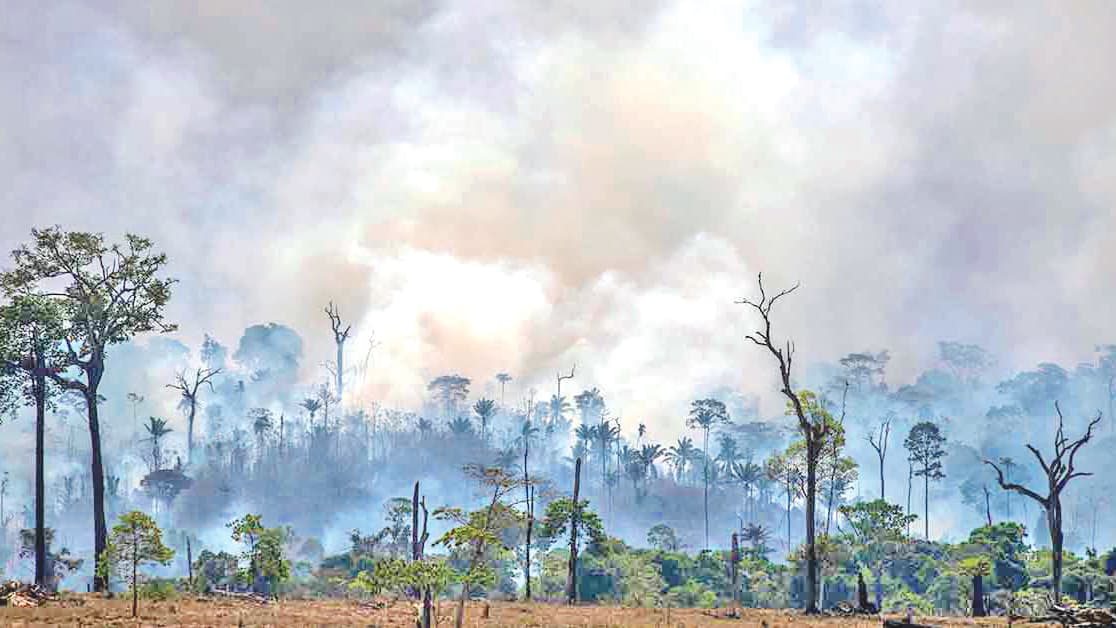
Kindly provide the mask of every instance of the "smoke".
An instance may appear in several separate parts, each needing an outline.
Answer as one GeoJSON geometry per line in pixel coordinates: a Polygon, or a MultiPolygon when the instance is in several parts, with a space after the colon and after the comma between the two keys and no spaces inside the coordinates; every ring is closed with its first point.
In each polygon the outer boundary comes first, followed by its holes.
{"type": "Polygon", "coordinates": [[[36,224],[151,236],[168,254],[178,283],[172,307],[181,342],[195,348],[206,331],[229,343],[251,324],[276,322],[297,330],[304,340],[301,381],[318,381],[332,342],[322,308],[332,299],[354,325],[350,362],[372,352],[370,374],[354,391],[361,399],[413,405],[430,377],[452,368],[488,387],[498,370],[515,374],[511,395],[552,394],[555,372],[579,365],[573,386],[602,388],[614,413],[668,435],[678,432],[688,398],[726,386],[761,395],[766,412],[779,411],[769,357],[741,340],[754,323],[733,299],[754,294],[754,273],[767,270],[771,285],[803,284],[777,313],[777,335],[797,339],[801,365],[864,349],[891,349],[891,378],[906,382],[929,360],[940,337],[987,345],[1006,367],[1083,360],[1108,331],[1106,314],[1116,303],[1099,285],[1112,268],[1114,132],[1111,12],[1098,5],[1020,7],[1013,3],[839,3],[812,5],[562,3],[337,3],[309,9],[304,3],[62,3],[11,6],[0,30],[0,87],[17,96],[0,103],[5,129],[0,155],[2,247],[13,248],[36,224]]]}

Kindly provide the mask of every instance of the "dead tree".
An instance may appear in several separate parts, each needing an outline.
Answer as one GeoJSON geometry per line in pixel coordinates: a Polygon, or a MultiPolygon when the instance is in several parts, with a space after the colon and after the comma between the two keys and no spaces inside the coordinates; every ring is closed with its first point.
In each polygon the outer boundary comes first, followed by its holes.
{"type": "MultiPolygon", "coordinates": [[[[420,498],[419,493],[420,484],[416,480],[412,498],[412,558],[414,562],[421,561],[423,557],[425,544],[429,538],[428,527],[429,513],[426,506],[425,497],[420,498]],[[421,507],[422,513],[421,534],[419,530],[419,511],[421,507]]],[[[430,628],[432,624],[432,618],[433,594],[430,587],[422,587],[421,591],[422,599],[422,611],[419,628],[430,628]]]]}
{"type": "Polygon", "coordinates": [[[187,434],[188,462],[193,463],[194,437],[194,426],[198,401],[198,392],[203,385],[208,385],[213,392],[212,378],[221,373],[221,368],[212,369],[204,368],[197,368],[192,378],[192,381],[188,380],[184,371],[176,374],[176,382],[165,386],[180,391],[187,414],[188,423],[187,434]]]}
{"type": "Polygon", "coordinates": [[[576,367],[576,363],[572,366],[568,375],[562,375],[560,371],[556,374],[557,384],[557,389],[556,393],[560,400],[561,397],[561,384],[563,380],[573,379],[576,367]]]}
{"type": "Polygon", "coordinates": [[[336,344],[336,385],[338,404],[341,405],[343,400],[343,375],[344,371],[343,356],[344,343],[348,339],[351,329],[351,325],[345,326],[344,327],[338,309],[331,300],[329,305],[325,310],[330,321],[336,344]]]}
{"type": "Polygon", "coordinates": [[[534,488],[530,481],[528,470],[530,435],[524,434],[524,456],[523,460],[525,497],[526,501],[526,527],[524,571],[525,579],[525,599],[530,602],[532,596],[531,577],[531,546],[534,521],[534,488]]]}
{"type": "Polygon", "coordinates": [[[740,617],[742,604],[741,580],[740,568],[741,554],[738,533],[734,532],[731,537],[730,570],[730,574],[733,590],[732,589],[733,607],[733,617],[740,617]]]}
{"type": "Polygon", "coordinates": [[[1054,456],[1048,463],[1039,450],[1030,444],[1026,444],[1027,449],[1034,455],[1046,476],[1047,482],[1046,496],[1042,496],[1037,492],[1016,483],[1006,481],[1003,471],[993,462],[989,460],[983,461],[996,471],[999,485],[1004,490],[1011,490],[1034,500],[1045,510],[1052,544],[1052,587],[1055,603],[1060,603],[1063,565],[1063,539],[1061,494],[1071,479],[1079,477],[1092,476],[1091,472],[1076,471],[1075,458],[1079,450],[1091,439],[1093,428],[1100,423],[1102,416],[1100,412],[1088,425],[1083,436],[1071,442],[1064,434],[1064,420],[1059,404],[1055,401],[1055,407],[1058,418],[1058,426],[1054,441],[1054,456]]]}
{"type": "Polygon", "coordinates": [[[869,433],[867,440],[876,452],[879,460],[880,498],[886,501],[885,488],[885,462],[891,425],[893,418],[889,413],[880,424],[878,438],[869,433]]]}
{"type": "Polygon", "coordinates": [[[805,591],[806,597],[805,613],[812,614],[818,613],[819,567],[816,544],[816,521],[817,473],[818,462],[830,431],[830,424],[823,420],[814,420],[807,416],[799,396],[792,387],[791,376],[795,347],[792,340],[779,347],[771,336],[771,312],[777,300],[797,290],[799,284],[768,297],[764,289],[761,272],[758,277],[760,297],[758,301],[741,299],[736,302],[751,307],[760,315],[762,328],[744,337],[760,347],[767,349],[777,362],[781,381],[781,392],[788,399],[798,421],[798,426],[806,445],[806,537],[805,552],[807,571],[805,591]]]}
{"type": "Polygon", "coordinates": [[[567,604],[574,605],[577,601],[577,563],[578,557],[577,532],[580,522],[580,504],[579,499],[580,479],[582,462],[579,456],[575,462],[573,500],[571,515],[570,547],[568,569],[566,588],[567,604]]]}

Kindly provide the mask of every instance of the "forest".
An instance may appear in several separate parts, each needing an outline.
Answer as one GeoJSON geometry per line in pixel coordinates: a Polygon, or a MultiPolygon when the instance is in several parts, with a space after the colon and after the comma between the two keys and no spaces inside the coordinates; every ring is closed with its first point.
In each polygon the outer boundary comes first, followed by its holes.
{"type": "Polygon", "coordinates": [[[554,371],[548,389],[522,388],[519,373],[495,372],[478,381],[454,372],[431,374],[421,406],[395,408],[367,395],[361,383],[374,366],[375,345],[354,346],[354,321],[333,302],[322,303],[320,321],[336,348],[327,355],[306,355],[301,331],[270,320],[247,327],[239,338],[210,337],[192,348],[173,338],[181,325],[165,315],[178,285],[157,243],[135,234],[114,240],[101,234],[46,227],[37,230],[0,265],[0,394],[3,437],[26,455],[0,460],[0,560],[5,576],[52,590],[127,592],[136,600],[219,592],[286,598],[367,598],[382,596],[423,599],[418,623],[430,626],[432,606],[441,598],[455,602],[459,627],[469,600],[518,600],[664,608],[796,608],[812,613],[851,607],[894,614],[1045,616],[1053,605],[1111,606],[1116,572],[1109,465],[1116,442],[1112,409],[1116,394],[1116,345],[1097,345],[1093,362],[1012,369],[978,345],[942,340],[935,361],[908,383],[889,378],[890,351],[877,347],[803,367],[781,318],[804,286],[743,285],[738,300],[718,305],[739,312],[749,343],[740,361],[762,364],[778,376],[778,388],[694,390],[688,412],[672,418],[674,439],[655,433],[663,418],[627,416],[571,362],[554,371]],[[782,413],[762,414],[759,398],[778,398],[782,413]]]}

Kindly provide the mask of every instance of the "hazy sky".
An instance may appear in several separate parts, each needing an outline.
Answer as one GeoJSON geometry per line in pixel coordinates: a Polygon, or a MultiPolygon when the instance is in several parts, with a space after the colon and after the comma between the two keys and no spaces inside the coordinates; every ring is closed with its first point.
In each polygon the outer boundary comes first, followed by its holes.
{"type": "Polygon", "coordinates": [[[793,334],[806,361],[832,360],[849,351],[889,348],[898,381],[931,363],[937,339],[980,342],[1018,368],[1049,358],[1071,365],[1090,357],[1094,343],[1112,341],[1116,181],[1116,6],[1108,0],[1072,2],[619,2],[614,0],[423,2],[198,1],[43,2],[6,2],[0,30],[0,248],[11,249],[35,224],[149,235],[170,255],[178,336],[193,346],[208,331],[232,345],[247,324],[276,320],[296,328],[308,342],[307,380],[317,379],[332,342],[322,308],[332,298],[354,322],[353,356],[362,356],[373,329],[379,344],[367,395],[406,404],[418,399],[429,376],[453,370],[485,383],[503,369],[550,395],[554,371],[579,363],[575,387],[599,386],[623,417],[673,425],[694,394],[726,384],[762,395],[778,408],[769,358],[741,340],[751,321],[733,299],[752,293],[760,269],[778,286],[801,279],[802,287],[778,312],[776,334],[793,334]]]}

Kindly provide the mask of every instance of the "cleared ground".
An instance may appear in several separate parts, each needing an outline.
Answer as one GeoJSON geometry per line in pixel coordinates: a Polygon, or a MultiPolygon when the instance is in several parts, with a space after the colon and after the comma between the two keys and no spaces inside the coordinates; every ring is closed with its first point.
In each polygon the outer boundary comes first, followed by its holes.
{"type": "MultiPolygon", "coordinates": [[[[72,595],[38,608],[0,608],[0,625],[7,627],[44,626],[188,626],[203,627],[255,626],[348,626],[413,627],[416,610],[410,603],[290,600],[264,605],[242,600],[194,598],[165,602],[141,602],[139,619],[131,619],[130,600],[118,599],[107,600],[94,595],[72,595]]],[[[492,628],[506,626],[654,626],[689,627],[727,626],[781,628],[796,626],[816,626],[879,627],[879,619],[807,618],[789,611],[745,610],[742,618],[727,618],[725,609],[669,609],[641,609],[595,606],[575,607],[541,604],[495,603],[489,605],[489,618],[483,619],[484,604],[470,604],[466,626],[492,628]]],[[[920,617],[917,622],[939,626],[1007,626],[1006,620],[996,618],[982,619],[920,617]]],[[[452,603],[441,603],[439,627],[452,627],[452,603]]]]}

